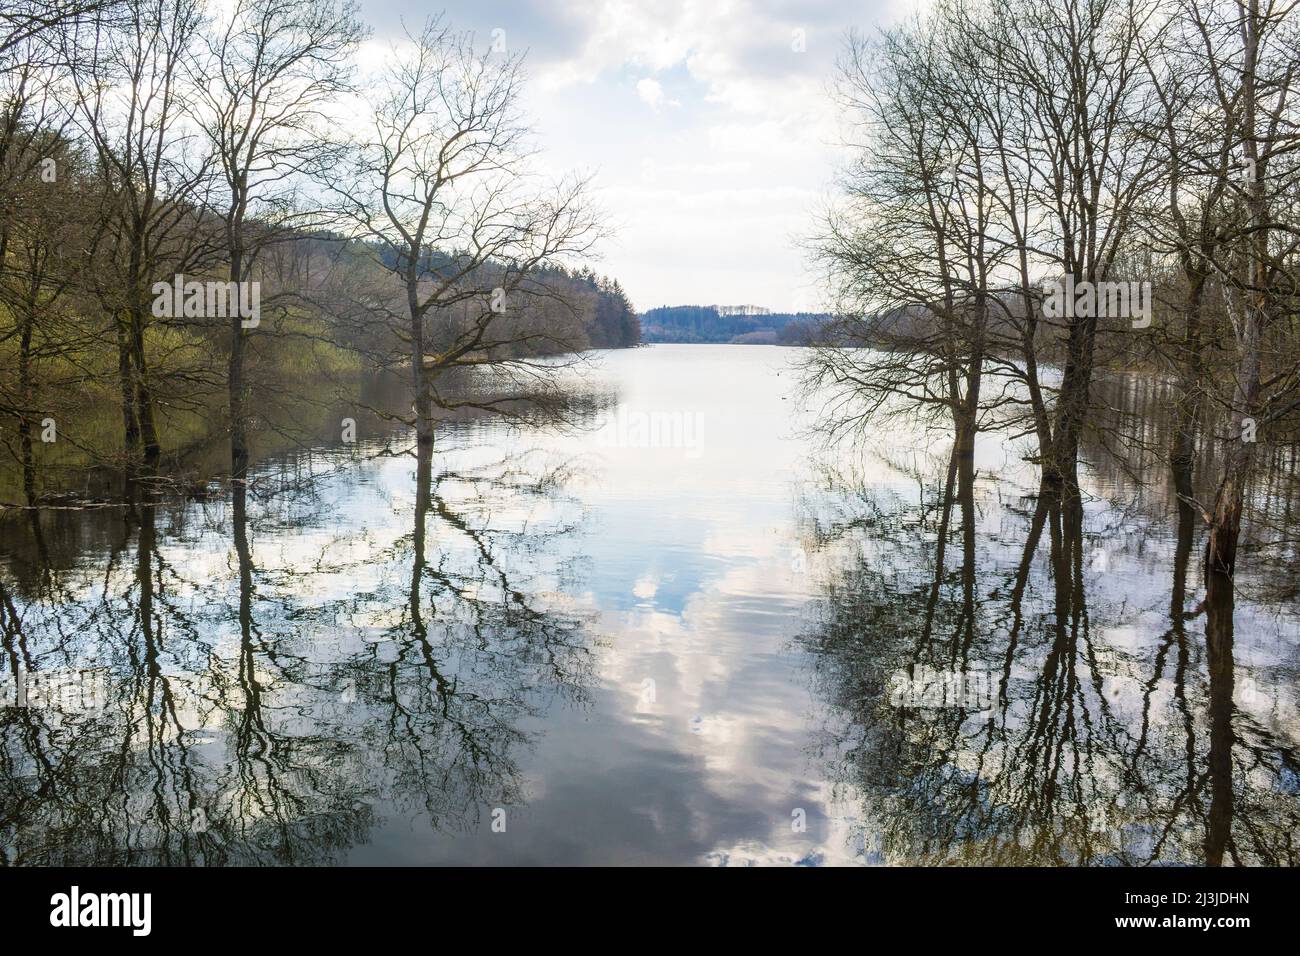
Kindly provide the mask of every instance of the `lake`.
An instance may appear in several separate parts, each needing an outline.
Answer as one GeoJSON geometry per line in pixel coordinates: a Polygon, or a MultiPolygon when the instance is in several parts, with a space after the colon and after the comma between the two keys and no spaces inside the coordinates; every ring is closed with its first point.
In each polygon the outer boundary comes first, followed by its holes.
{"type": "MultiPolygon", "coordinates": [[[[816,435],[817,403],[799,390],[796,349],[759,346],[655,346],[595,354],[570,376],[594,401],[569,422],[458,421],[440,427],[425,489],[406,434],[377,434],[271,455],[254,467],[249,489],[119,507],[12,512],[0,518],[6,695],[0,780],[0,856],[15,864],[881,864],[1295,864],[1300,817],[1297,699],[1300,629],[1293,546],[1258,547],[1243,564],[1234,608],[1199,608],[1201,530],[1180,510],[1160,467],[1097,441],[1085,449],[1085,502],[1076,512],[1040,497],[1024,444],[981,435],[973,488],[948,483],[945,439],[916,420],[890,419],[856,443],[827,447],[816,435]]],[[[1120,379],[1102,388],[1137,449],[1158,446],[1164,435],[1150,384],[1120,379]]],[[[1266,507],[1291,519],[1294,468],[1262,491],[1266,507]]]]}

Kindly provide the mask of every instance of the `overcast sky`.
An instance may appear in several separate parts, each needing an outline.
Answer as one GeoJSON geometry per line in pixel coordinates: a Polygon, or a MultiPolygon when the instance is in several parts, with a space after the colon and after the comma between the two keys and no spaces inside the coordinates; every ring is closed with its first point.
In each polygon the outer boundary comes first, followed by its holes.
{"type": "Polygon", "coordinates": [[[401,0],[361,0],[363,13],[376,32],[373,43],[384,48],[401,32],[402,18],[414,25],[444,6],[451,25],[476,31],[485,47],[500,28],[511,50],[527,50],[527,104],[550,168],[593,170],[600,204],[612,217],[617,233],[594,267],[621,280],[639,311],[663,304],[756,304],[779,310],[815,309],[820,299],[794,240],[808,232],[814,209],[830,189],[838,159],[836,122],[826,94],[834,63],[850,26],[868,30],[911,9],[912,0],[467,0],[443,4],[401,0]]]}

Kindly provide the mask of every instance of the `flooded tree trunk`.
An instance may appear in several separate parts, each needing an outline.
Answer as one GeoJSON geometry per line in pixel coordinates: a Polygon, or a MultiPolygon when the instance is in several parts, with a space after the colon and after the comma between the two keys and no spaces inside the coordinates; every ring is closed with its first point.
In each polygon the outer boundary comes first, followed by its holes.
{"type": "Polygon", "coordinates": [[[139,425],[139,438],[145,474],[153,474],[157,469],[161,456],[161,448],[156,423],[152,392],[149,382],[145,344],[145,308],[137,303],[132,308],[130,316],[131,341],[131,355],[134,367],[134,375],[136,414],[139,425]]]}
{"type": "Polygon", "coordinates": [[[133,362],[131,353],[128,327],[124,317],[118,315],[115,319],[117,335],[118,359],[118,374],[124,430],[124,450],[126,461],[126,470],[128,482],[137,469],[140,441],[139,421],[136,412],[133,362]]]}
{"type": "Polygon", "coordinates": [[[422,641],[425,632],[421,607],[420,586],[426,565],[426,534],[427,518],[431,504],[432,446],[417,445],[416,502],[414,520],[412,570],[409,597],[412,626],[422,641]]]}
{"type": "Polygon", "coordinates": [[[1206,557],[1207,576],[1215,572],[1234,574],[1244,499],[1254,458],[1255,414],[1259,399],[1263,328],[1269,307],[1269,289],[1271,284],[1269,207],[1265,184],[1268,176],[1266,157],[1261,157],[1258,138],[1258,88],[1257,73],[1261,23],[1258,0],[1250,0],[1249,9],[1241,24],[1245,55],[1241,91],[1244,99],[1242,139],[1251,174],[1245,188],[1250,225],[1241,322],[1237,337],[1238,353],[1237,381],[1229,437],[1230,449],[1214,506],[1206,557]]]}
{"type": "Polygon", "coordinates": [[[928,644],[932,634],[935,617],[946,573],[947,548],[951,518],[955,496],[954,491],[957,473],[957,452],[955,444],[946,471],[946,476],[940,499],[940,517],[936,528],[934,565],[930,590],[925,607],[924,623],[921,629],[918,646],[928,644]]]}
{"type": "MultiPolygon", "coordinates": [[[[1173,568],[1170,614],[1172,627],[1180,636],[1183,631],[1183,611],[1187,587],[1187,573],[1196,530],[1197,511],[1193,506],[1180,498],[1176,503],[1178,515],[1177,534],[1173,568]]],[[[1176,472],[1175,483],[1191,478],[1180,478],[1176,472]]]]}
{"type": "MultiPolygon", "coordinates": [[[[1255,439],[1254,410],[1259,402],[1260,380],[1260,351],[1264,309],[1264,293],[1252,291],[1248,296],[1252,301],[1247,309],[1239,342],[1240,353],[1236,393],[1228,438],[1229,448],[1212,515],[1206,558],[1207,573],[1217,572],[1232,575],[1235,569],[1244,499],[1254,459],[1255,439]]],[[[1257,289],[1263,278],[1259,263],[1251,261],[1251,289],[1257,289]]],[[[1267,250],[1257,250],[1256,255],[1265,255],[1267,250]]]]}
{"type": "Polygon", "coordinates": [[[26,502],[34,506],[36,499],[31,415],[34,402],[34,390],[31,378],[30,364],[33,329],[33,309],[28,309],[22,321],[20,337],[19,362],[19,393],[21,397],[22,409],[18,427],[23,489],[26,502]]]}
{"type": "Polygon", "coordinates": [[[1051,450],[1043,464],[1043,478],[1048,485],[1063,491],[1077,488],[1077,463],[1081,433],[1089,410],[1091,381],[1097,322],[1095,316],[1075,320],[1071,325],[1067,345],[1067,356],[1057,403],[1056,422],[1051,450]]]}
{"type": "Polygon", "coordinates": [[[1240,442],[1229,453],[1224,476],[1218,490],[1207,543],[1206,562],[1206,574],[1234,574],[1238,547],[1245,488],[1252,457],[1250,443],[1240,442]]]}
{"type": "Polygon", "coordinates": [[[138,533],[135,571],[138,590],[137,608],[139,631],[144,641],[143,654],[145,673],[151,680],[158,677],[161,672],[158,661],[159,650],[154,618],[154,596],[153,561],[156,550],[156,504],[148,498],[137,513],[138,533]]]}
{"type": "Polygon", "coordinates": [[[243,343],[240,319],[237,314],[231,320],[231,350],[228,369],[228,398],[230,427],[231,475],[236,482],[242,482],[246,479],[249,457],[243,398],[244,381],[243,370],[243,343]]]}
{"type": "MultiPolygon", "coordinates": [[[[418,299],[418,278],[412,269],[407,278],[408,298],[408,307],[411,318],[410,335],[411,339],[413,402],[417,439],[417,455],[423,456],[426,452],[431,455],[433,447],[432,397],[430,389],[430,375],[425,366],[424,321],[423,312],[418,299]]],[[[416,256],[412,253],[413,262],[416,256]]]]}
{"type": "Polygon", "coordinates": [[[239,683],[244,705],[240,708],[238,739],[244,742],[259,740],[264,729],[261,722],[262,706],[262,683],[259,677],[253,617],[253,565],[247,526],[247,487],[243,481],[234,481],[232,488],[232,529],[237,558],[239,581],[239,601],[238,616],[240,632],[240,650],[239,683]]]}
{"type": "Polygon", "coordinates": [[[1232,773],[1234,665],[1233,646],[1234,637],[1233,626],[1234,603],[1233,580],[1228,574],[1212,570],[1207,576],[1206,619],[1206,642],[1209,682],[1210,747],[1208,757],[1210,804],[1205,839],[1205,864],[1216,867],[1222,865],[1225,849],[1229,846],[1234,803],[1232,773]]]}
{"type": "Polygon", "coordinates": [[[1024,323],[1020,335],[1020,349],[1024,367],[1024,376],[1038,442],[1040,459],[1045,461],[1049,455],[1052,441],[1051,420],[1043,394],[1039,374],[1036,340],[1038,328],[1037,307],[1028,277],[1030,275],[1027,249],[1022,245],[1019,251],[1020,263],[1020,274],[1023,278],[1022,299],[1022,309],[1024,313],[1024,323]]]}
{"type": "Polygon", "coordinates": [[[976,512],[974,500],[973,433],[970,439],[970,452],[962,454],[958,461],[958,490],[963,526],[962,553],[962,600],[961,659],[964,665],[976,638],[975,628],[976,608],[976,512]]]}
{"type": "Polygon", "coordinates": [[[1199,396],[1202,385],[1201,330],[1203,318],[1202,299],[1205,279],[1204,274],[1188,275],[1191,284],[1186,297],[1185,313],[1184,356],[1181,364],[1176,401],[1174,431],[1171,453],[1171,462],[1177,494],[1184,499],[1191,496],[1197,431],[1200,423],[1199,396]]]}
{"type": "MultiPolygon", "coordinates": [[[[237,483],[242,483],[246,479],[249,457],[244,406],[244,339],[241,308],[235,307],[230,322],[230,351],[228,369],[228,401],[231,459],[231,477],[237,483]]],[[[243,274],[242,249],[237,240],[232,240],[228,249],[231,260],[229,275],[233,290],[238,290],[243,274]]],[[[237,302],[243,301],[236,291],[232,297],[237,302]]]]}
{"type": "MultiPolygon", "coordinates": [[[[974,558],[976,539],[974,496],[975,471],[974,462],[976,427],[975,417],[966,410],[959,416],[954,453],[957,475],[957,492],[961,510],[963,555],[963,577],[964,607],[974,609],[974,558]]],[[[968,627],[973,627],[973,610],[966,621],[968,627]]]]}

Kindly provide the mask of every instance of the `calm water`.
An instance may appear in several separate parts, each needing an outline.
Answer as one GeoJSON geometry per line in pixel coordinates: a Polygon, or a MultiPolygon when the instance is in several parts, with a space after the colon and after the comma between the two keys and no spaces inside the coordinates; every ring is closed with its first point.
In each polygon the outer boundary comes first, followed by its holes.
{"type": "Polygon", "coordinates": [[[1199,608],[1199,535],[1178,514],[1159,471],[1134,476],[1094,448],[1082,515],[1040,501],[1020,447],[982,436],[974,487],[946,489],[947,445],[907,419],[882,426],[863,447],[826,450],[811,437],[789,349],[734,346],[660,346],[601,355],[583,379],[607,404],[578,424],[511,427],[497,421],[450,424],[439,432],[427,496],[404,440],[313,449],[262,464],[242,503],[227,492],[205,500],[1,518],[6,699],[24,682],[27,706],[0,711],[0,853],[16,863],[519,864],[1296,863],[1300,800],[1296,696],[1300,625],[1290,551],[1262,552],[1226,616],[1199,608]]]}

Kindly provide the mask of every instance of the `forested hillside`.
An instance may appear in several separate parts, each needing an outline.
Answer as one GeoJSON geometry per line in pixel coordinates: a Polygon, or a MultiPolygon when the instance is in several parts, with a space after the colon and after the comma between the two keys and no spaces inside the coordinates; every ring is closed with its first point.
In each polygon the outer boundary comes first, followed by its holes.
{"type": "Polygon", "coordinates": [[[818,313],[722,313],[717,306],[684,305],[653,308],[642,314],[641,324],[644,341],[652,343],[714,343],[799,345],[807,342],[813,330],[829,317],[818,313]]]}
{"type": "Polygon", "coordinates": [[[19,495],[0,474],[0,500],[40,501],[55,468],[112,467],[131,479],[164,477],[195,447],[228,444],[230,477],[244,477],[254,435],[288,427],[268,420],[268,408],[290,395],[325,405],[348,376],[390,372],[409,382],[414,402],[399,418],[429,439],[436,410],[495,406],[457,391],[476,377],[511,395],[547,387],[536,358],[637,344],[640,326],[621,285],[582,266],[607,231],[589,198],[588,179],[572,173],[548,183],[531,167],[530,129],[518,108],[520,56],[483,57],[473,38],[435,18],[409,29],[403,54],[368,74],[359,69],[356,52],[371,33],[353,4],[260,0],[212,11],[196,0],[105,0],[61,9],[25,6],[5,18],[0,43],[0,445],[6,469],[22,473],[19,495]]]}

